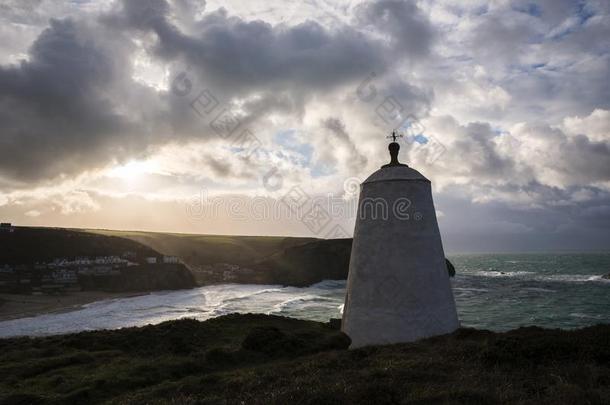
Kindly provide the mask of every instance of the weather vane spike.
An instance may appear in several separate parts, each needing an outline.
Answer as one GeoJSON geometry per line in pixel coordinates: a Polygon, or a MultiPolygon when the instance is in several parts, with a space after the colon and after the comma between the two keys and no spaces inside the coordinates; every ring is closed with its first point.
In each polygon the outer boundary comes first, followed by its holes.
{"type": "Polygon", "coordinates": [[[403,137],[403,135],[401,134],[397,134],[396,130],[393,130],[391,135],[386,138],[392,138],[393,142],[396,142],[397,138],[403,137]]]}

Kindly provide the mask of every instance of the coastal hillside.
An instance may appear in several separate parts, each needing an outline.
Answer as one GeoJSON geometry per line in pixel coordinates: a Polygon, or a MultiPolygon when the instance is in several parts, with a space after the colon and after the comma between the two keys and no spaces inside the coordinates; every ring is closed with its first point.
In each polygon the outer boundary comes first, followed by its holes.
{"type": "Polygon", "coordinates": [[[142,403],[169,404],[344,404],[349,403],[404,404],[487,404],[506,403],[535,404],[610,404],[610,325],[599,325],[577,330],[551,330],[532,327],[501,333],[462,328],[455,333],[411,343],[346,350],[350,339],[327,324],[265,315],[238,315],[234,314],[202,322],[186,319],[152,326],[39,338],[17,338],[0,340],[0,404],[91,403],[138,404],[142,403]]]}
{"type": "Polygon", "coordinates": [[[176,257],[163,255],[152,248],[132,240],[68,229],[15,227],[11,232],[0,232],[0,292],[10,294],[60,294],[85,291],[128,292],[191,288],[197,286],[194,277],[176,257]]]}
{"type": "Polygon", "coordinates": [[[351,251],[352,239],[334,239],[330,240],[318,240],[284,249],[268,258],[257,263],[255,267],[279,284],[295,286],[306,286],[325,280],[342,280],[347,279],[351,251]]]}
{"type": "MultiPolygon", "coordinates": [[[[306,286],[328,279],[345,279],[348,273],[351,239],[326,240],[311,238],[175,234],[151,232],[17,227],[13,233],[0,233],[0,270],[6,265],[6,271],[0,275],[0,292],[28,292],[30,282],[21,280],[28,280],[40,272],[33,268],[42,266],[51,279],[53,274],[68,284],[78,279],[78,286],[85,290],[100,289],[113,292],[124,291],[187,288],[199,285],[231,283],[278,284],[297,286],[306,286]],[[112,258],[112,263],[92,263],[87,270],[74,259],[112,258]],[[165,257],[175,258],[170,267],[162,262],[165,257]],[[167,272],[173,267],[181,267],[180,272],[167,272]],[[69,270],[69,274],[59,274],[56,270],[69,270]],[[126,264],[137,264],[140,266],[127,268],[126,264]],[[153,264],[147,262],[151,258],[157,262],[153,264]],[[104,277],[111,273],[117,277],[104,277]],[[16,277],[17,272],[24,277],[16,277]]],[[[37,281],[53,290],[51,284],[63,284],[58,282],[45,283],[37,281]]]]}
{"type": "Polygon", "coordinates": [[[200,285],[224,283],[282,284],[296,286],[310,285],[326,279],[346,279],[348,270],[351,240],[346,239],[326,240],[313,238],[291,237],[210,235],[179,234],[150,232],[102,230],[88,230],[92,233],[129,239],[150,247],[163,254],[177,256],[193,273],[200,285]]]}
{"type": "Polygon", "coordinates": [[[99,235],[76,230],[57,228],[15,227],[13,232],[0,232],[0,264],[26,264],[49,261],[59,258],[70,258],[88,256],[120,256],[127,252],[131,252],[134,256],[145,257],[159,255],[157,251],[150,247],[132,240],[113,236],[99,235]]]}
{"type": "MultiPolygon", "coordinates": [[[[187,265],[196,278],[199,285],[226,283],[261,284],[277,284],[301,287],[310,285],[326,280],[346,280],[348,274],[352,239],[328,239],[285,237],[241,236],[211,235],[173,234],[150,232],[117,231],[103,230],[88,230],[103,235],[119,236],[139,242],[165,254],[174,255],[187,265]]],[[[456,270],[448,262],[448,271],[453,276],[456,270]]]]}
{"type": "Polygon", "coordinates": [[[118,237],[135,241],[151,248],[163,254],[177,256],[185,263],[190,266],[197,267],[219,263],[229,263],[242,266],[251,266],[252,264],[287,248],[318,240],[314,238],[294,237],[256,236],[207,235],[134,231],[98,230],[87,230],[91,233],[113,237],[118,237]]]}

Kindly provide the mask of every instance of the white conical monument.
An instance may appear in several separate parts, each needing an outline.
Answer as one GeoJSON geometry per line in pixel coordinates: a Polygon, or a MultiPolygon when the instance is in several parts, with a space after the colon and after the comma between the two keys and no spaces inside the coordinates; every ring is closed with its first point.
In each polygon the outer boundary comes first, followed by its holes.
{"type": "Polygon", "coordinates": [[[352,340],[351,348],[373,345],[408,342],[423,338],[450,333],[460,327],[447,269],[429,181],[417,171],[398,161],[399,145],[393,132],[393,141],[389,146],[391,161],[366,179],[361,186],[356,223],[354,232],[347,287],[342,323],[342,329],[352,340]]]}

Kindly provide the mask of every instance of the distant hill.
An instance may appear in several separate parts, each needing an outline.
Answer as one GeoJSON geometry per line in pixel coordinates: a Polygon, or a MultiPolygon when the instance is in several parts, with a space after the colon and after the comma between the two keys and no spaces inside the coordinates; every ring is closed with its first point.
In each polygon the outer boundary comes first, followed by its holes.
{"type": "MultiPolygon", "coordinates": [[[[90,232],[127,238],[137,241],[165,254],[178,256],[194,274],[199,284],[203,285],[229,282],[259,284],[278,284],[294,286],[305,286],[329,279],[342,280],[347,279],[351,250],[352,239],[326,239],[292,237],[239,236],[219,235],[202,235],[100,230],[90,230],[90,232]]],[[[448,271],[452,276],[456,273],[452,265],[448,264],[448,271]]]]}
{"type": "Polygon", "coordinates": [[[28,264],[37,262],[50,261],[57,258],[72,258],[82,256],[107,256],[114,255],[119,256],[128,251],[142,257],[159,255],[159,253],[149,246],[128,239],[112,236],[107,236],[80,231],[56,228],[16,227],[13,233],[0,232],[0,264],[28,264]]]}
{"type": "Polygon", "coordinates": [[[331,240],[317,240],[300,245],[288,247],[266,259],[257,263],[255,267],[268,274],[271,279],[280,284],[298,286],[307,286],[327,279],[341,280],[347,278],[351,251],[352,239],[333,239],[331,240]]]}
{"type": "Polygon", "coordinates": [[[296,237],[244,236],[216,235],[200,235],[148,232],[102,230],[88,230],[93,233],[130,239],[151,247],[164,254],[178,256],[194,273],[198,281],[201,285],[228,282],[304,286],[316,283],[326,279],[346,279],[349,266],[351,239],[342,239],[326,240],[314,238],[296,237]]]}
{"type": "Polygon", "coordinates": [[[194,275],[181,263],[162,263],[163,255],[151,247],[129,239],[75,230],[52,228],[16,227],[14,232],[0,232],[0,291],[7,293],[60,293],[68,291],[93,290],[113,292],[146,291],[191,288],[197,286],[194,275]],[[154,258],[156,263],[148,263],[146,258],[154,258]],[[82,258],[87,258],[87,264],[83,263],[82,258]],[[79,262],[74,262],[76,258],[81,258],[79,262]]]}
{"type": "Polygon", "coordinates": [[[119,237],[129,239],[150,247],[163,254],[178,256],[184,263],[190,266],[197,266],[221,263],[229,263],[244,266],[250,266],[254,263],[282,251],[287,248],[319,240],[315,238],[297,237],[253,236],[207,235],[130,231],[101,230],[87,230],[91,233],[114,237],[119,237]]]}

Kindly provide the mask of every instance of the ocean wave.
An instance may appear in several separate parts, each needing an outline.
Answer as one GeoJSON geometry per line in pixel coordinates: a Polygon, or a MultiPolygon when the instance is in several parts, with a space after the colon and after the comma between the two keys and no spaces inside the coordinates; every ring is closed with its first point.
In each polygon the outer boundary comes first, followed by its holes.
{"type": "Polygon", "coordinates": [[[593,315],[581,313],[570,313],[569,315],[576,318],[585,319],[602,319],[604,318],[600,315],[593,315]]]}
{"type": "Polygon", "coordinates": [[[461,287],[453,287],[453,290],[456,291],[476,292],[488,292],[489,290],[490,289],[480,288],[461,287]]]}
{"type": "Polygon", "coordinates": [[[557,292],[554,290],[545,288],[533,287],[524,287],[523,290],[535,292],[553,292],[551,293],[557,292]]]}
{"type": "Polygon", "coordinates": [[[516,277],[533,274],[537,274],[536,273],[527,271],[501,271],[491,270],[489,271],[479,271],[474,273],[474,275],[486,277],[516,277]]]}
{"type": "Polygon", "coordinates": [[[346,286],[346,280],[324,280],[322,281],[314,284],[307,288],[328,289],[338,289],[345,288],[346,286]]]}
{"type": "Polygon", "coordinates": [[[578,283],[591,282],[610,283],[610,280],[606,279],[601,275],[587,274],[541,274],[536,272],[526,271],[501,271],[493,270],[491,271],[478,271],[471,274],[473,275],[482,277],[499,278],[521,278],[534,281],[549,282],[576,282],[578,283]]]}
{"type": "Polygon", "coordinates": [[[296,307],[300,309],[306,308],[305,304],[312,303],[324,303],[335,302],[335,300],[328,298],[315,295],[308,295],[305,296],[290,298],[279,303],[274,306],[272,312],[283,312],[288,311],[296,307]]]}
{"type": "Polygon", "coordinates": [[[541,275],[535,278],[536,280],[541,281],[570,282],[583,283],[589,282],[610,283],[610,280],[605,279],[600,275],[585,275],[563,274],[557,274],[555,275],[541,275]]]}
{"type": "Polygon", "coordinates": [[[232,301],[240,301],[247,300],[255,296],[274,293],[281,293],[286,292],[287,288],[279,286],[259,286],[267,288],[252,290],[252,285],[239,285],[235,284],[231,290],[222,290],[211,292],[207,292],[205,296],[218,296],[223,302],[232,301]],[[233,296],[226,297],[229,294],[233,294],[233,296]]]}

